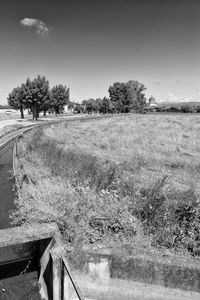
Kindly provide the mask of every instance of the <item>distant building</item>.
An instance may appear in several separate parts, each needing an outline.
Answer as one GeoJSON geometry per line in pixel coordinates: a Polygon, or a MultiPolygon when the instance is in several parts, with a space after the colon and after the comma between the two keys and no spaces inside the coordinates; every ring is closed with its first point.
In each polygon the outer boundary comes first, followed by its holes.
{"type": "Polygon", "coordinates": [[[74,112],[74,108],[71,104],[70,106],[71,103],[64,106],[63,114],[64,113],[73,113],[74,112]]]}
{"type": "Polygon", "coordinates": [[[148,110],[151,111],[155,112],[159,110],[159,107],[157,103],[156,102],[155,98],[152,96],[149,98],[148,110]]]}
{"type": "Polygon", "coordinates": [[[152,95],[149,99],[149,105],[152,104],[154,104],[156,101],[154,97],[152,95]]]}

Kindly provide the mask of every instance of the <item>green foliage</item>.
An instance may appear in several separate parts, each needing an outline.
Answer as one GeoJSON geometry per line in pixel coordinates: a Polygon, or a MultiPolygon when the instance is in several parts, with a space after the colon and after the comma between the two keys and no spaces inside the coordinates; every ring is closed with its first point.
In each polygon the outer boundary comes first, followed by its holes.
{"type": "Polygon", "coordinates": [[[14,88],[8,97],[8,104],[15,109],[20,109],[22,118],[23,116],[23,109],[26,108],[30,109],[33,115],[33,119],[37,120],[38,116],[39,116],[39,112],[44,111],[44,115],[48,109],[54,109],[56,113],[60,113],[63,109],[64,105],[68,104],[69,100],[69,87],[68,89],[64,86],[60,84],[53,87],[50,94],[49,87],[49,83],[45,76],[38,75],[35,79],[31,80],[27,78],[26,82],[19,87],[14,88]]]}
{"type": "Polygon", "coordinates": [[[26,109],[26,104],[24,90],[24,85],[21,85],[21,86],[14,88],[11,93],[10,92],[7,99],[8,101],[8,105],[9,105],[15,109],[18,110],[20,110],[21,114],[21,118],[25,118],[24,117],[23,111],[25,107],[26,109]]]}
{"type": "Polygon", "coordinates": [[[114,113],[115,108],[113,104],[109,98],[105,97],[104,97],[102,101],[102,103],[100,109],[100,113],[104,113],[102,114],[109,113],[114,113]]]}
{"type": "Polygon", "coordinates": [[[145,86],[137,81],[133,81],[131,80],[126,83],[115,82],[109,89],[110,99],[114,106],[116,111],[119,112],[125,113],[130,112],[134,110],[138,110],[146,106],[146,100],[143,91],[146,89],[145,86]]]}
{"type": "Polygon", "coordinates": [[[99,109],[99,100],[98,102],[94,101],[96,100],[91,98],[87,100],[83,100],[82,104],[85,108],[86,112],[89,114],[93,113],[97,113],[99,109]]]}
{"type": "Polygon", "coordinates": [[[33,115],[33,119],[37,120],[40,111],[48,107],[50,99],[49,90],[49,83],[47,79],[43,76],[38,75],[37,78],[33,79],[32,81],[28,78],[23,86],[24,86],[26,103],[26,107],[31,109],[33,115]]]}
{"type": "Polygon", "coordinates": [[[75,103],[70,101],[69,101],[68,105],[68,109],[72,110],[75,106],[75,103]]]}
{"type": "Polygon", "coordinates": [[[51,105],[54,109],[55,113],[58,114],[63,111],[65,104],[66,106],[69,102],[69,88],[67,88],[61,84],[54,86],[51,91],[51,105]]]}
{"type": "Polygon", "coordinates": [[[181,107],[181,112],[186,113],[193,113],[197,111],[198,113],[198,107],[196,108],[193,106],[188,105],[184,105],[182,106],[181,107]]]}
{"type": "Polygon", "coordinates": [[[83,105],[79,104],[81,103],[76,103],[75,105],[74,103],[73,110],[74,108],[74,113],[82,113],[84,109],[83,105]]]}
{"type": "Polygon", "coordinates": [[[97,98],[96,100],[91,98],[82,102],[82,104],[85,108],[85,111],[90,114],[93,113],[115,113],[113,112],[122,113],[127,113],[132,111],[136,111],[141,112],[146,106],[146,101],[145,96],[143,92],[146,89],[145,86],[137,81],[130,80],[126,83],[115,82],[109,89],[110,98],[103,97],[103,99],[97,98]]]}
{"type": "Polygon", "coordinates": [[[200,203],[198,198],[192,189],[190,189],[184,192],[172,193],[167,195],[162,191],[167,179],[166,175],[160,179],[151,187],[141,189],[132,208],[132,213],[141,220],[145,233],[153,236],[153,245],[168,248],[174,251],[189,252],[193,255],[200,255],[200,203]]]}

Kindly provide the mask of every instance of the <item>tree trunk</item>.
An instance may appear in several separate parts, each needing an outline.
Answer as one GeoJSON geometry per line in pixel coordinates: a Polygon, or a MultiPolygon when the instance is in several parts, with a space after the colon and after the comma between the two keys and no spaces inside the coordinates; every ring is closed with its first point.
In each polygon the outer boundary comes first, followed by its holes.
{"type": "Polygon", "coordinates": [[[59,113],[59,107],[54,107],[54,109],[56,117],[58,117],[59,113]]]}
{"type": "Polygon", "coordinates": [[[23,107],[21,105],[20,107],[21,119],[24,119],[24,114],[23,107]]]}
{"type": "Polygon", "coordinates": [[[33,116],[33,120],[37,120],[38,116],[37,108],[37,104],[35,103],[34,102],[32,109],[33,116]]]}

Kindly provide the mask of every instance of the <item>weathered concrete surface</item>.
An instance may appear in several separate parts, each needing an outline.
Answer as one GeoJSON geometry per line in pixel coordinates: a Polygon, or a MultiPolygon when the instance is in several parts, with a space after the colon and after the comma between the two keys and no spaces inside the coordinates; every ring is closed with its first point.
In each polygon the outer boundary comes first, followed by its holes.
{"type": "MultiPolygon", "coordinates": [[[[82,263],[79,267],[79,270],[83,271],[91,275],[95,271],[99,278],[102,277],[107,278],[107,280],[114,279],[118,279],[129,280],[133,282],[141,282],[147,284],[153,284],[171,288],[180,289],[189,291],[200,292],[200,258],[194,259],[187,256],[168,255],[164,255],[158,252],[151,255],[147,253],[142,255],[135,254],[134,256],[129,256],[124,253],[124,256],[114,256],[109,249],[97,249],[89,252],[88,249],[82,263]]],[[[200,300],[200,293],[199,298],[200,300]]]]}
{"type": "Polygon", "coordinates": [[[151,284],[156,284],[173,288],[177,288],[185,290],[191,290],[200,292],[200,265],[198,260],[198,264],[194,261],[193,263],[189,262],[182,261],[182,265],[180,261],[174,261],[169,259],[169,261],[163,260],[162,262],[158,257],[158,260],[148,258],[144,257],[131,257],[124,260],[117,258],[113,257],[110,268],[111,270],[111,278],[131,279],[131,280],[143,282],[151,284]]]}
{"type": "Polygon", "coordinates": [[[38,240],[47,239],[52,237],[56,234],[54,233],[59,233],[58,226],[54,223],[46,224],[48,223],[45,223],[41,224],[37,224],[31,225],[33,224],[16,227],[0,230],[0,247],[5,247],[13,245],[25,243],[38,240]]]}
{"type": "Polygon", "coordinates": [[[185,291],[177,289],[173,289],[151,284],[147,284],[135,282],[129,280],[113,279],[113,278],[107,281],[100,279],[95,279],[88,275],[81,273],[76,273],[75,277],[85,297],[90,299],[101,300],[120,300],[124,299],[129,300],[200,300],[200,294],[195,292],[185,291]]]}

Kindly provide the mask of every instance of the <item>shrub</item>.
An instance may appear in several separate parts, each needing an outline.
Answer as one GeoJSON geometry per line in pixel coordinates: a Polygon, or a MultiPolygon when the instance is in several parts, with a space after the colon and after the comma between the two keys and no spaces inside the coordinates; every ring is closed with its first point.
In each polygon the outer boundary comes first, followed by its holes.
{"type": "Polygon", "coordinates": [[[194,191],[190,189],[184,192],[170,193],[167,195],[163,193],[163,188],[168,177],[163,177],[157,181],[153,187],[140,190],[139,197],[138,197],[132,212],[135,215],[141,220],[145,233],[152,235],[153,241],[151,245],[165,247],[174,251],[189,252],[193,255],[200,255],[200,205],[198,197],[195,195],[194,191]]]}

